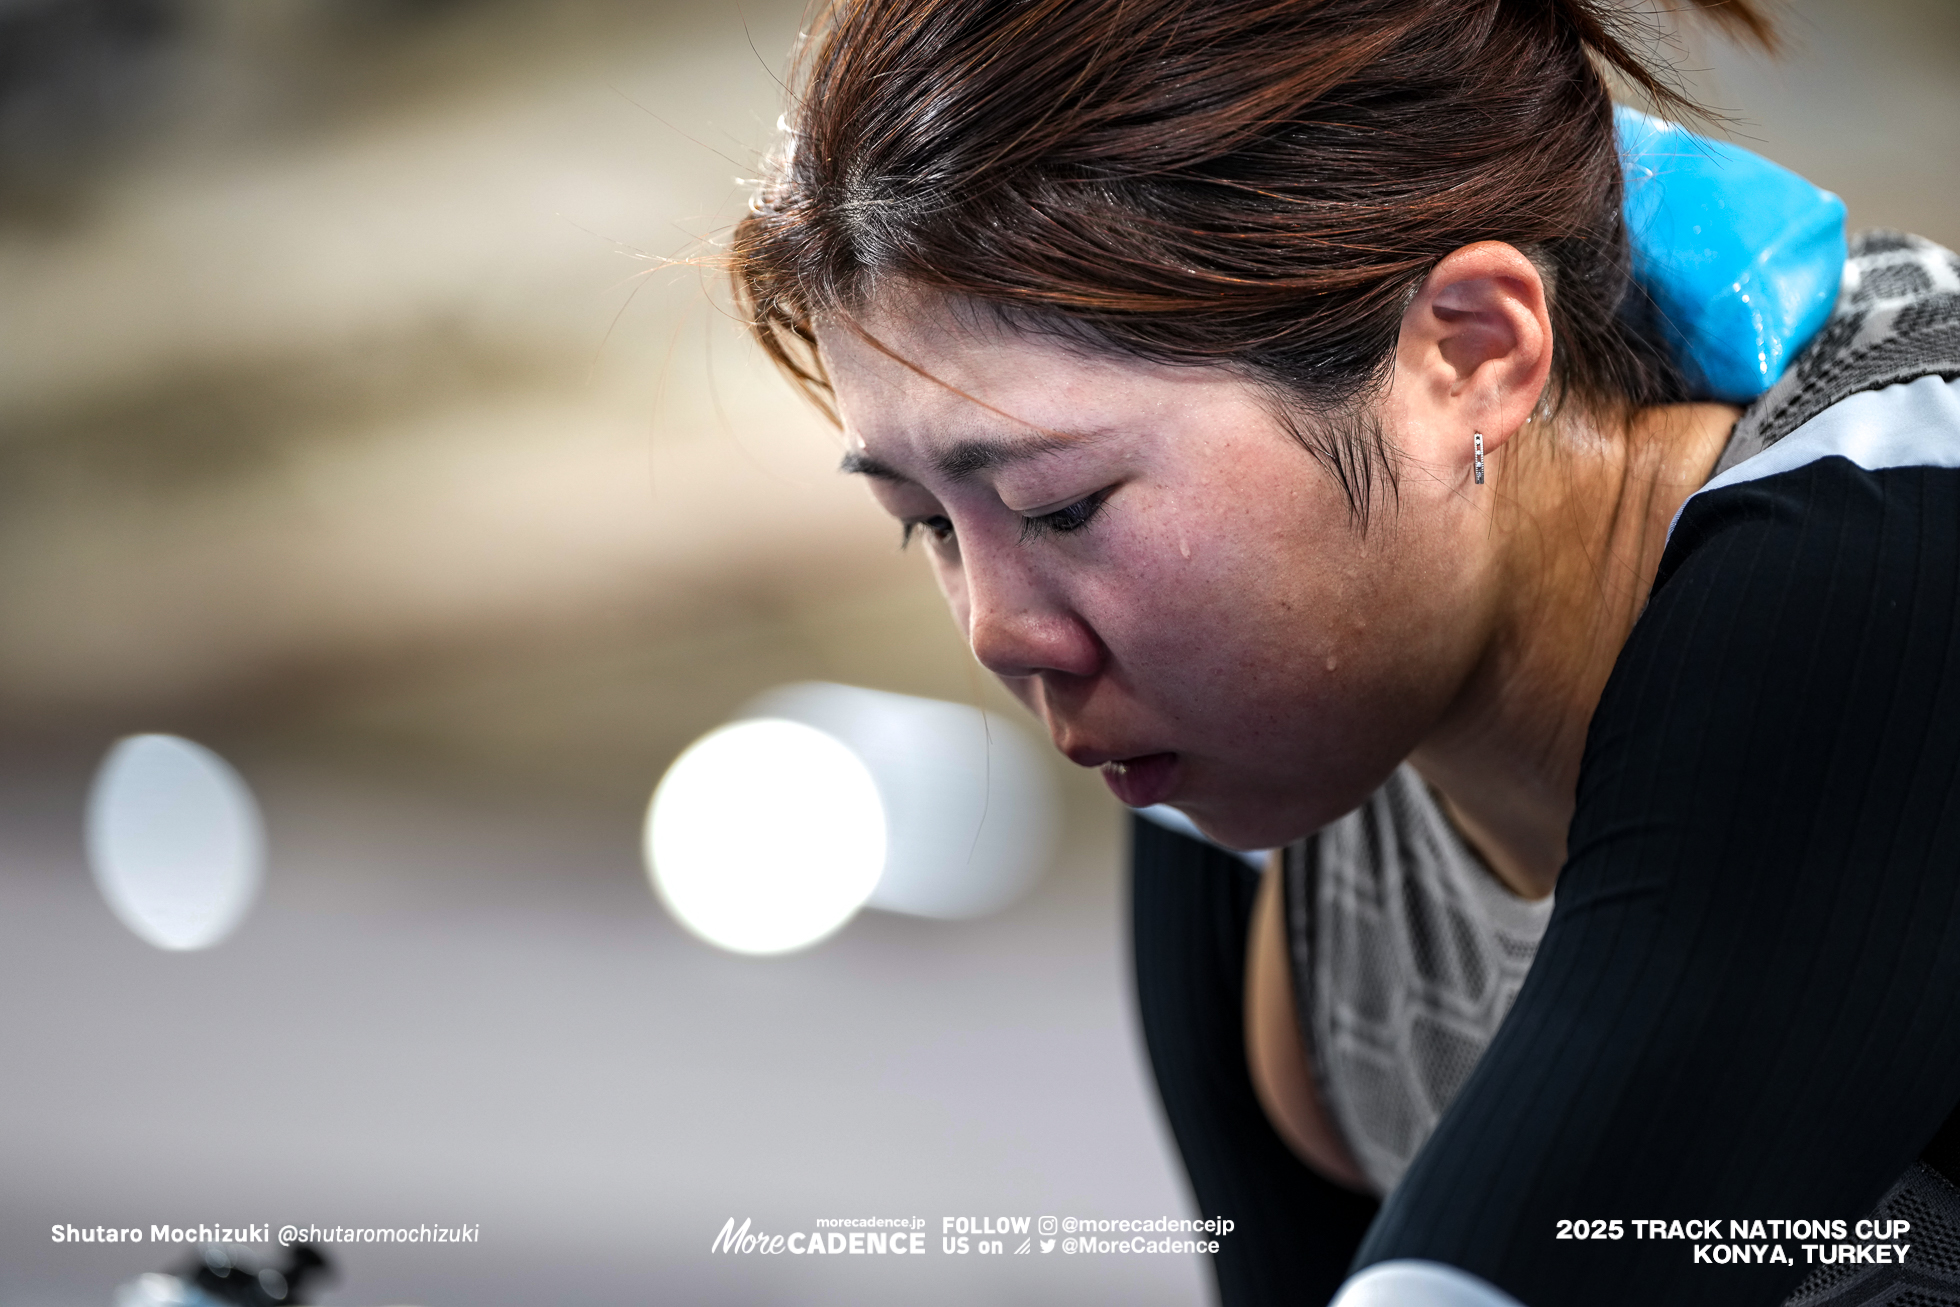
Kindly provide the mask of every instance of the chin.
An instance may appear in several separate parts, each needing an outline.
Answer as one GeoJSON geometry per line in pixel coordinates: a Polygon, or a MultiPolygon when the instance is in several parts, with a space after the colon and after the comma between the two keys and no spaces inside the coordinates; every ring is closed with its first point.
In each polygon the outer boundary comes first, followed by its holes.
{"type": "Polygon", "coordinates": [[[1187,803],[1174,800],[1171,805],[1185,813],[1208,839],[1227,848],[1243,851],[1255,851],[1279,847],[1309,835],[1318,825],[1303,825],[1297,813],[1290,811],[1277,811],[1257,805],[1226,802],[1215,804],[1198,801],[1187,803]]]}

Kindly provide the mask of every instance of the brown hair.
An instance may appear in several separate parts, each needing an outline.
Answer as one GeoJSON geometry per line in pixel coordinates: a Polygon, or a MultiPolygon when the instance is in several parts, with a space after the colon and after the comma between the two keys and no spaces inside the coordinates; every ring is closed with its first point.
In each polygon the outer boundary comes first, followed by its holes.
{"type": "MultiPolygon", "coordinates": [[[[1601,69],[1610,66],[1664,107],[1691,108],[1636,39],[1639,15],[1589,0],[833,0],[804,43],[785,137],[730,245],[737,299],[766,351],[827,410],[828,384],[814,346],[813,318],[858,307],[879,281],[894,278],[988,308],[1013,322],[1159,362],[1226,365],[1272,388],[1288,418],[1340,410],[1384,383],[1406,299],[1443,255],[1478,240],[1508,241],[1550,272],[1556,397],[1613,405],[1678,399],[1679,377],[1629,307],[1628,253],[1610,100],[1601,69]]],[[[1393,463],[1372,424],[1331,422],[1301,438],[1340,480],[1363,521],[1376,488],[1393,485],[1393,463]]],[[[1771,32],[1748,0],[1694,0],[1718,19],[1768,45],[1771,32]]]]}

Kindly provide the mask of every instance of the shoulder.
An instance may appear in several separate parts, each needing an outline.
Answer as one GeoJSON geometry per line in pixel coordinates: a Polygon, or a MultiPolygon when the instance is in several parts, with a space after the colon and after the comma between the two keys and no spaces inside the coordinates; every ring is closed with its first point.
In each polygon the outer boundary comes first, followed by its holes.
{"type": "MultiPolygon", "coordinates": [[[[1763,852],[1777,845],[1756,827],[1759,819],[1866,830],[1874,784],[1902,802],[1914,795],[1940,810],[1954,777],[1954,751],[1933,737],[1960,736],[1960,382],[1929,376],[1842,399],[1764,452],[1719,477],[1684,506],[1648,602],[1612,673],[1589,730],[1571,839],[1575,859],[1644,823],[1663,822],[1693,841],[1763,852]]],[[[1866,849],[1885,839],[1883,823],[1867,829],[1866,849]]]]}
{"type": "Polygon", "coordinates": [[[1960,483],[1960,381],[1931,375],[1853,394],[1833,404],[1761,452],[1719,474],[1687,501],[1678,517],[1654,584],[1655,600],[1701,556],[1737,535],[1784,537],[1784,550],[1823,531],[1851,545],[1851,526],[1873,527],[1950,492],[1948,486],[1960,483]]]}
{"type": "Polygon", "coordinates": [[[1841,770],[1855,755],[1866,766],[1906,766],[1927,722],[1960,731],[1960,602],[1960,259],[1930,242],[1892,232],[1859,236],[1836,313],[1782,381],[1746,412],[1712,480],[1686,502],[1676,520],[1646,607],[1618,660],[1591,723],[1573,832],[1575,852],[1604,829],[1593,819],[1623,810],[1631,783],[1725,827],[1749,807],[1784,810],[1799,791],[1828,806],[1826,787],[1850,780],[1841,770]],[[1700,788],[1677,787],[1659,777],[1703,775],[1700,788]]]}
{"type": "Polygon", "coordinates": [[[1769,448],[1835,404],[1853,395],[1926,376],[1960,377],[1960,256],[1924,238],[1896,231],[1870,230],[1852,236],[1836,303],[1822,330],[1797,356],[1781,378],[1746,411],[1717,467],[1718,476],[1769,448]]]}
{"type": "MultiPolygon", "coordinates": [[[[1836,308],[1820,335],[1802,352],[1783,378],[1744,413],[1708,484],[1690,498],[1678,516],[1653,589],[1657,601],[1678,576],[1706,569],[1709,552],[1772,536],[1814,538],[1821,531],[1848,540],[1854,526],[1871,527],[1912,513],[1912,505],[1954,480],[1960,465],[1960,256],[1920,237],[1878,230],[1854,237],[1836,308]]],[[[1772,559],[1795,563],[1791,538],[1772,549],[1772,559]]]]}

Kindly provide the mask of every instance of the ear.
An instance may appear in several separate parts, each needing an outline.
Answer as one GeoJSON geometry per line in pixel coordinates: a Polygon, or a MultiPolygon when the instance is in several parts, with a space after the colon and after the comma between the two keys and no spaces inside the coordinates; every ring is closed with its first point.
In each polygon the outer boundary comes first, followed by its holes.
{"type": "Polygon", "coordinates": [[[1483,241],[1452,252],[1437,264],[1403,313],[1387,407],[1392,430],[1403,453],[1452,482],[1469,478],[1474,432],[1483,434],[1486,454],[1501,448],[1532,414],[1549,376],[1553,341],[1545,285],[1537,267],[1513,245],[1483,241]]]}

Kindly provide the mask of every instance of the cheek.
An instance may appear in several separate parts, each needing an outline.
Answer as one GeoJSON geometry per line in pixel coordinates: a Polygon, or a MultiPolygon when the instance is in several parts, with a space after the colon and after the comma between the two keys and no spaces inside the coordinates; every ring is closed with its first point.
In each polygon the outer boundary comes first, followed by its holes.
{"type": "Polygon", "coordinates": [[[1130,564],[1114,582],[1128,592],[1141,620],[1132,624],[1141,638],[1178,639],[1202,651],[1264,645],[1281,629],[1296,632],[1326,612],[1328,561],[1341,542],[1321,539],[1298,516],[1257,498],[1250,488],[1244,495],[1170,515],[1131,551],[1130,564]]]}
{"type": "Polygon", "coordinates": [[[1121,565],[1103,567],[1084,577],[1076,592],[1077,612],[1109,653],[1112,671],[1127,691],[1160,716],[1193,724],[1205,718],[1217,723],[1239,716],[1235,701],[1256,682],[1269,679],[1271,673],[1257,664],[1285,646],[1269,637],[1272,624],[1260,615],[1272,604],[1261,588],[1272,579],[1258,567],[1229,556],[1219,541],[1187,532],[1181,542],[1176,537],[1125,551],[1121,565]]]}
{"type": "Polygon", "coordinates": [[[1200,513],[1165,516],[1163,529],[1134,552],[1132,567],[1109,573],[1094,602],[1096,625],[1118,661],[1128,663],[1139,691],[1165,712],[1230,731],[1299,728],[1295,716],[1304,711],[1323,721],[1329,701],[1364,691],[1362,669],[1383,667],[1381,623],[1374,620],[1384,557],[1348,527],[1339,505],[1299,507],[1308,496],[1258,496],[1249,487],[1244,495],[1200,513]]]}

